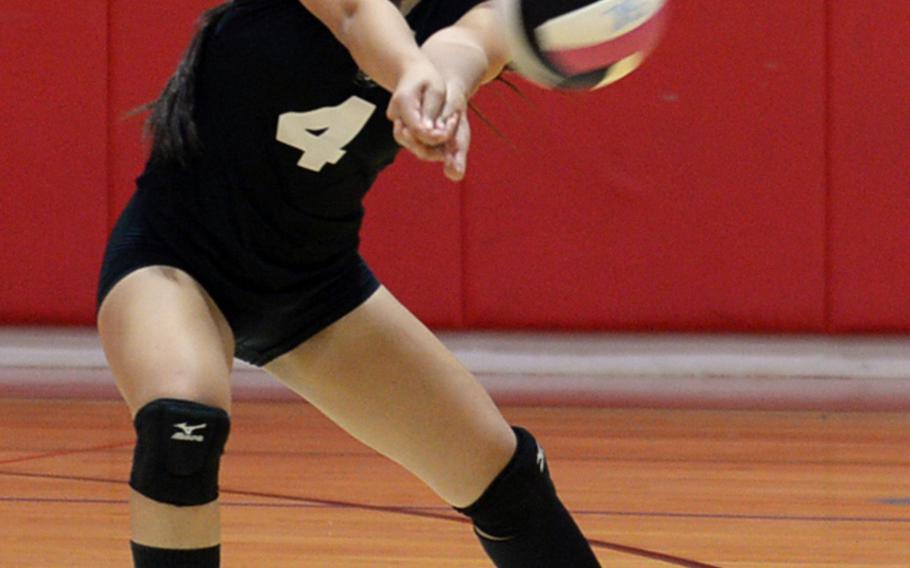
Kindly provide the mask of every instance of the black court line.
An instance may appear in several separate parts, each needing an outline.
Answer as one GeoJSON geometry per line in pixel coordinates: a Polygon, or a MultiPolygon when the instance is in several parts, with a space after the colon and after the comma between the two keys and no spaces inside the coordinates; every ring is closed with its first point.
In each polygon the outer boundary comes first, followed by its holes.
{"type": "MultiPolygon", "coordinates": [[[[398,515],[433,519],[466,524],[470,521],[463,517],[420,508],[385,506],[340,501],[261,492],[234,490],[222,487],[221,494],[236,495],[284,500],[296,503],[321,505],[327,508],[352,509],[372,511],[398,515]]],[[[592,547],[609,550],[620,553],[650,559],[685,568],[722,568],[717,566],[645,549],[623,545],[597,539],[588,539],[592,547]]],[[[103,478],[18,472],[0,471],[0,476],[21,477],[43,479],[88,482],[123,485],[126,481],[103,478]]],[[[81,501],[61,501],[75,503],[90,503],[103,501],[83,500],[81,501]]],[[[22,503],[23,498],[12,498],[22,503]]]]}

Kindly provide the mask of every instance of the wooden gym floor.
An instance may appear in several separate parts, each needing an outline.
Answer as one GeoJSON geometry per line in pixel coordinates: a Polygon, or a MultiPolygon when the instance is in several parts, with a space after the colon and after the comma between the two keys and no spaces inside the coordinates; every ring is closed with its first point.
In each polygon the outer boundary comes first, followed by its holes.
{"type": "MultiPolygon", "coordinates": [[[[533,429],[546,447],[561,494],[594,545],[604,567],[844,568],[910,566],[910,415],[893,413],[774,412],[505,407],[509,420],[533,429]]],[[[224,567],[488,567],[466,524],[402,469],[351,440],[305,403],[238,402],[234,410],[234,430],[223,464],[224,567]]],[[[48,400],[0,399],[0,567],[128,567],[127,477],[133,436],[125,407],[117,401],[48,400]]]]}

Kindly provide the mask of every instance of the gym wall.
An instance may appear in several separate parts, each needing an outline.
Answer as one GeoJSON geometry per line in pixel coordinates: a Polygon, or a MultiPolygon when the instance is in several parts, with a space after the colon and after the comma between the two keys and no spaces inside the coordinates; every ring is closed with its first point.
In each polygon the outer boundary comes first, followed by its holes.
{"type": "MultiPolygon", "coordinates": [[[[368,198],[363,252],[387,286],[430,325],[447,328],[798,332],[910,332],[910,137],[910,110],[904,100],[910,89],[910,3],[833,0],[734,2],[727,0],[673,0],[670,30],[658,51],[642,69],[613,87],[588,95],[545,92],[513,78],[521,93],[499,83],[486,87],[475,104],[499,133],[476,117],[468,177],[461,185],[446,182],[438,166],[421,164],[403,154],[368,198]]],[[[90,324],[94,318],[94,287],[107,232],[129,196],[145,156],[140,119],[124,117],[131,109],[155,97],[180,57],[198,13],[215,2],[198,0],[52,2],[48,0],[4,0],[0,6],[0,133],[0,324],[90,324]]]]}

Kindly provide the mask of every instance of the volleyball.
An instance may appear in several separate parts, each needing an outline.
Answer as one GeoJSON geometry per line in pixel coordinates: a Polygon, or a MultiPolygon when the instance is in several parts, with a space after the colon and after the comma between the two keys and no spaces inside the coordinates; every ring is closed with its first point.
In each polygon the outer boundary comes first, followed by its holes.
{"type": "Polygon", "coordinates": [[[497,0],[498,8],[512,56],[512,69],[531,81],[547,88],[589,90],[607,86],[625,77],[638,68],[659,42],[665,26],[668,9],[666,0],[497,0]]]}

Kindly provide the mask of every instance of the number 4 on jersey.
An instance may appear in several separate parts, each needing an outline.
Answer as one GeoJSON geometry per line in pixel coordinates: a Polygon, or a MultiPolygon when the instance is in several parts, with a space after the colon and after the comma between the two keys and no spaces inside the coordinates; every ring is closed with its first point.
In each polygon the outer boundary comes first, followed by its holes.
{"type": "Polygon", "coordinates": [[[376,106],[356,96],[352,96],[342,104],[301,113],[288,112],[280,115],[276,137],[278,141],[303,151],[303,155],[297,165],[302,168],[319,173],[326,164],[336,164],[346,153],[344,149],[363,129],[376,109],[376,106]]]}

